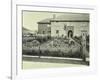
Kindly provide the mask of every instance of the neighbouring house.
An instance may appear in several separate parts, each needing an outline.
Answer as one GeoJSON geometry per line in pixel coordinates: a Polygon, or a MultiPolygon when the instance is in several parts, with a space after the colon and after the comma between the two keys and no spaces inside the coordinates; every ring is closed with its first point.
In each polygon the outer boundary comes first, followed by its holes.
{"type": "Polygon", "coordinates": [[[26,37],[31,36],[36,36],[37,34],[37,32],[36,31],[32,31],[26,28],[22,27],[22,36],[24,37],[28,36],[26,37]]]}
{"type": "Polygon", "coordinates": [[[82,34],[83,29],[85,31],[88,36],[89,34],[89,14],[85,13],[67,13],[64,15],[56,16],[54,13],[53,18],[44,19],[44,20],[38,22],[38,34],[40,34],[44,36],[59,37],[70,37],[83,35],[82,34]]]}
{"type": "Polygon", "coordinates": [[[37,34],[37,33],[26,28],[22,27],[22,39],[23,43],[34,40],[36,38],[37,34]]]}

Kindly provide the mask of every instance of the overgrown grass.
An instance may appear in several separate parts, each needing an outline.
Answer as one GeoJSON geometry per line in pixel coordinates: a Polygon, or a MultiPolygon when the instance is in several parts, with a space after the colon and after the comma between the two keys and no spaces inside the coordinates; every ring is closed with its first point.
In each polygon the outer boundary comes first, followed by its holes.
{"type": "MultiPolygon", "coordinates": [[[[60,57],[66,57],[77,58],[81,58],[82,56],[82,54],[79,46],[75,44],[69,46],[68,41],[67,39],[49,39],[45,37],[41,38],[42,37],[38,37],[34,40],[30,41],[26,40],[27,41],[23,43],[23,50],[22,51],[23,55],[27,55],[40,56],[45,56],[60,57]],[[53,40],[53,44],[52,46],[52,42],[53,40]]],[[[88,46],[87,48],[89,48],[88,46]]]]}

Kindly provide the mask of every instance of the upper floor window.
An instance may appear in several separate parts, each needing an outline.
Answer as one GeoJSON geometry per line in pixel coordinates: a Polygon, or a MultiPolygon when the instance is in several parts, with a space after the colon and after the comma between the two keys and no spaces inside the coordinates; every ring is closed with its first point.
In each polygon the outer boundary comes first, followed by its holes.
{"type": "Polygon", "coordinates": [[[59,30],[56,30],[56,34],[59,34],[59,30]]]}
{"type": "Polygon", "coordinates": [[[51,31],[48,31],[48,33],[51,33],[51,31]]]}
{"type": "Polygon", "coordinates": [[[43,34],[45,34],[45,31],[43,31],[43,34]]]}

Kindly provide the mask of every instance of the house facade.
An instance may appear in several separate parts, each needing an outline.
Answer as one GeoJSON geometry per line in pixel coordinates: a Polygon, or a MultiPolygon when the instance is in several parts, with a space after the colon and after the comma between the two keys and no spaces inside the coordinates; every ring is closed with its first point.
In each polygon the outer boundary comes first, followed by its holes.
{"type": "Polygon", "coordinates": [[[78,14],[70,14],[72,13],[64,15],[63,15],[49,19],[41,20],[43,21],[38,22],[38,34],[44,35],[44,36],[59,37],[69,37],[78,36],[82,35],[82,31],[84,30],[88,33],[85,34],[89,35],[89,14],[84,14],[80,13],[82,14],[76,13],[78,14]]]}

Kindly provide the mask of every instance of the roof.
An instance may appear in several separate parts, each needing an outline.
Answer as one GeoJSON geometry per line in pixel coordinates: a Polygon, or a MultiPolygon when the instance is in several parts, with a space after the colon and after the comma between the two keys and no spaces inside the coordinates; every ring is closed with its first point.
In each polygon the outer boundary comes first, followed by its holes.
{"type": "Polygon", "coordinates": [[[65,15],[61,15],[55,18],[56,19],[50,18],[48,18],[38,22],[39,23],[48,23],[48,24],[52,22],[56,22],[54,21],[59,22],[89,22],[89,14],[77,13],[66,13],[65,15]]]}
{"type": "Polygon", "coordinates": [[[71,13],[68,14],[59,16],[56,18],[54,19],[57,20],[81,20],[79,21],[84,20],[89,20],[89,15],[87,14],[79,14],[81,13],[73,14],[74,13],[70,14],[71,13]]]}

